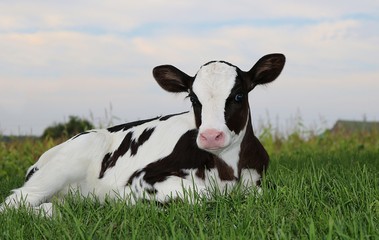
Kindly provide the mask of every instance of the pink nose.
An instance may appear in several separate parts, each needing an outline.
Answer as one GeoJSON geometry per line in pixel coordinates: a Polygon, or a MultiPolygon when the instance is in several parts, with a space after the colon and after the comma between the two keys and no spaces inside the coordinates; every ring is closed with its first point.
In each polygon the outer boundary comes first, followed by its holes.
{"type": "Polygon", "coordinates": [[[199,134],[199,145],[201,148],[208,149],[217,149],[223,147],[225,142],[225,134],[221,131],[214,129],[206,129],[199,134]]]}

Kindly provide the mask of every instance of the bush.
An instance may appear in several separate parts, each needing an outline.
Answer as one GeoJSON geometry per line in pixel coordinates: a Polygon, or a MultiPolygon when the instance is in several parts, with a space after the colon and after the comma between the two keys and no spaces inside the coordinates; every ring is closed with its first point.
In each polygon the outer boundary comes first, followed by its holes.
{"type": "Polygon", "coordinates": [[[69,116],[69,121],[66,123],[59,123],[49,127],[45,129],[42,135],[43,140],[44,139],[48,138],[57,139],[67,138],[90,129],[93,129],[94,127],[92,123],[85,119],[81,119],[81,118],[74,116],[69,116]]]}

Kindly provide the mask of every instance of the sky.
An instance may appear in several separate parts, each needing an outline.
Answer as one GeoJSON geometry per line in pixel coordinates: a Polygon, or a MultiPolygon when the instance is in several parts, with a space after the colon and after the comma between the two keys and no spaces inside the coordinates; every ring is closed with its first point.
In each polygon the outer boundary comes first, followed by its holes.
{"type": "Polygon", "coordinates": [[[286,55],[287,61],[281,76],[269,85],[255,88],[249,95],[254,128],[259,128],[268,124],[285,131],[300,125],[305,128],[317,130],[331,127],[337,119],[379,121],[379,0],[337,0],[301,1],[201,0],[184,1],[180,0],[102,1],[93,0],[57,1],[26,0],[10,1],[0,1],[0,134],[9,135],[41,134],[46,127],[56,123],[67,121],[70,114],[89,119],[99,128],[115,124],[188,110],[190,105],[185,95],[168,93],[161,89],[152,76],[151,70],[157,65],[172,64],[190,75],[195,75],[201,65],[212,60],[228,61],[244,70],[249,70],[259,58],[266,54],[278,52],[286,55]]]}

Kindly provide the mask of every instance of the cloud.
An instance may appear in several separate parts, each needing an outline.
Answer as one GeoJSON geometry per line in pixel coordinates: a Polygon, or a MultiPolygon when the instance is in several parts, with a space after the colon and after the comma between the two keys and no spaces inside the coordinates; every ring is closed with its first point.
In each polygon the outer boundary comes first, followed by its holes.
{"type": "Polygon", "coordinates": [[[252,22],[269,23],[276,19],[277,23],[298,20],[308,20],[317,21],[321,19],[339,19],[343,17],[359,15],[376,15],[379,4],[368,0],[358,1],[345,1],[343,5],[339,2],[322,1],[312,2],[284,1],[266,1],[265,3],[243,0],[233,2],[212,0],[206,2],[198,0],[188,2],[171,0],[159,1],[154,0],[137,2],[117,1],[69,1],[61,2],[57,1],[49,2],[36,0],[32,2],[25,1],[1,2],[0,6],[3,10],[0,25],[2,31],[53,31],[58,30],[114,32],[120,32],[127,33],[150,24],[155,24],[167,26],[184,27],[201,24],[210,27],[218,23],[227,24],[232,24],[236,22],[252,22]]]}
{"type": "Polygon", "coordinates": [[[71,114],[83,115],[90,111],[100,115],[111,102],[116,116],[129,120],[187,109],[189,104],[179,101],[173,103],[172,99],[183,99],[163,92],[154,82],[151,73],[153,67],[160,64],[172,64],[191,75],[195,74],[200,65],[211,60],[223,59],[239,66],[244,70],[249,70],[258,58],[270,52],[284,52],[288,60],[281,77],[267,88],[262,88],[253,93],[254,114],[265,116],[266,108],[274,115],[287,116],[301,109],[310,120],[325,112],[332,121],[340,115],[353,117],[361,116],[361,110],[372,114],[373,119],[379,117],[369,103],[379,99],[372,90],[379,88],[376,78],[379,74],[379,63],[375,54],[379,52],[378,3],[370,1],[346,1],[342,4],[324,0],[315,2],[275,1],[257,2],[245,0],[235,1],[156,1],[131,2],[123,1],[82,1],[48,2],[38,1],[4,1],[0,3],[2,14],[0,21],[0,90],[0,130],[16,132],[26,126],[27,131],[33,126],[38,126],[36,132],[40,132],[48,124],[71,114]],[[342,106],[343,101],[348,103],[350,110],[342,106]],[[322,96],[328,96],[329,100],[325,100],[322,96]],[[27,122],[35,118],[33,123],[27,122]]]}

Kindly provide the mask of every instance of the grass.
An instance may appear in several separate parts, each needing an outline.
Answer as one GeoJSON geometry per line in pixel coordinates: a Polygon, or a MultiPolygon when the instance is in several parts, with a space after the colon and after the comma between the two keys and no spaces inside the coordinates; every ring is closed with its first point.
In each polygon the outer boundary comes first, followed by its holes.
{"type": "MultiPolygon", "coordinates": [[[[86,199],[79,199],[73,195],[64,204],[57,206],[61,216],[52,219],[30,214],[24,209],[19,211],[10,211],[0,214],[0,239],[379,239],[379,133],[359,134],[353,136],[325,134],[304,139],[296,132],[284,138],[272,134],[264,133],[260,136],[271,156],[271,163],[264,182],[263,195],[259,197],[237,189],[227,196],[217,196],[211,200],[201,200],[201,204],[191,205],[181,202],[174,202],[166,206],[160,206],[153,203],[139,203],[135,206],[128,206],[119,201],[108,201],[103,204],[86,199]]],[[[30,163],[46,149],[55,144],[50,141],[34,141],[14,142],[0,145],[0,166],[6,167],[7,171],[0,170],[0,200],[4,199],[11,189],[22,184],[24,172],[30,163]]]]}

